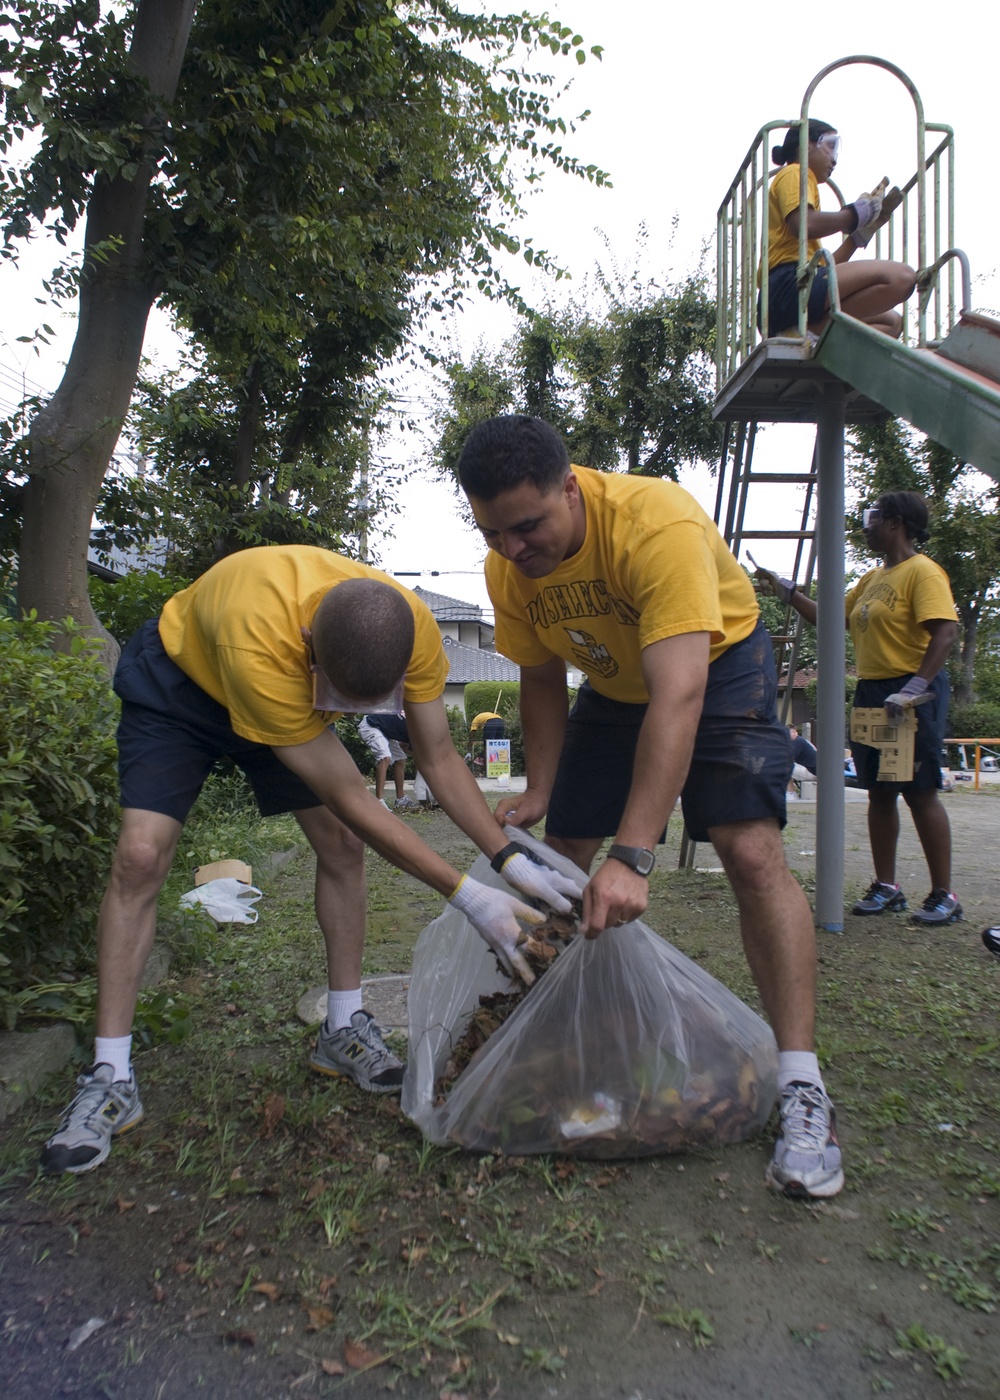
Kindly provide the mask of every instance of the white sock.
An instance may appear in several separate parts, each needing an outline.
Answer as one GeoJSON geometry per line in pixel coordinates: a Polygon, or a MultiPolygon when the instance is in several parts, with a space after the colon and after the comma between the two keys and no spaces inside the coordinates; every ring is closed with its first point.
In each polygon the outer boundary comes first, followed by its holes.
{"type": "Polygon", "coordinates": [[[350,1026],[352,1014],[362,1009],[362,993],[360,987],[356,990],[344,991],[327,990],[327,1007],[326,1030],[331,1034],[340,1029],[350,1026]]]}
{"type": "Polygon", "coordinates": [[[814,1084],[824,1088],[816,1054],[811,1052],[787,1051],[778,1053],[778,1063],[777,1086],[780,1094],[791,1082],[802,1082],[814,1084]]]}
{"type": "Polygon", "coordinates": [[[103,1063],[112,1065],[114,1082],[127,1081],[131,1078],[130,1054],[132,1041],[132,1035],[121,1037],[111,1038],[95,1037],[95,1051],[94,1064],[103,1063]]]}

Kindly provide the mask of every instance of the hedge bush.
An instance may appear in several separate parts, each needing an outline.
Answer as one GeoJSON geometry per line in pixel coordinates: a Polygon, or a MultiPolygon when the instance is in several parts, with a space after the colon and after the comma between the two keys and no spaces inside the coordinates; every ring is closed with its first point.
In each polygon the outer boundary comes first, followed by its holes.
{"type": "Polygon", "coordinates": [[[32,984],[78,974],[92,965],[94,953],[94,920],[103,891],[119,821],[115,734],[118,705],[94,646],[71,623],[57,624],[0,617],[0,900],[0,1018],[9,1028],[16,1017],[15,992],[32,984]]]}
{"type": "Polygon", "coordinates": [[[159,615],[166,601],[177,592],[188,586],[189,580],[179,577],[163,575],[154,570],[132,572],[111,582],[94,576],[89,579],[89,595],[94,610],[103,625],[119,644],[123,645],[144,622],[159,615]]]}
{"type": "Polygon", "coordinates": [[[519,705],[520,689],[519,682],[482,681],[469,683],[465,687],[463,697],[466,721],[470,724],[477,714],[484,712],[493,712],[504,714],[504,701],[512,702],[515,708],[519,705]]]}
{"type": "Polygon", "coordinates": [[[950,728],[955,737],[966,738],[1000,738],[1000,705],[985,703],[978,703],[961,706],[952,705],[949,716],[950,728]]]}

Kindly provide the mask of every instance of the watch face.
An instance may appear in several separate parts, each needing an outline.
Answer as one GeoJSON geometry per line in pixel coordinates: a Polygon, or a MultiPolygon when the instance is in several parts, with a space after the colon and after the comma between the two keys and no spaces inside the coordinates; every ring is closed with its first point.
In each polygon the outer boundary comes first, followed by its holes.
{"type": "Polygon", "coordinates": [[[643,876],[648,876],[652,871],[655,865],[655,857],[652,852],[645,850],[640,850],[637,855],[635,864],[635,868],[638,873],[643,876]]]}

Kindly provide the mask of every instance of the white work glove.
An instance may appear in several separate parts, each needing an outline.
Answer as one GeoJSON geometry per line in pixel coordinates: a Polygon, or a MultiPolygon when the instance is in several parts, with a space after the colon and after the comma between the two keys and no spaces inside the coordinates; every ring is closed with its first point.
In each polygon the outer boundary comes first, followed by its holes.
{"type": "Polygon", "coordinates": [[[854,210],[857,221],[855,227],[850,236],[858,248],[866,246],[875,229],[875,225],[881,214],[887,178],[885,182],[871,192],[862,194],[849,207],[854,210]]]}
{"type": "Polygon", "coordinates": [[[784,604],[789,604],[797,586],[793,581],[783,577],[770,570],[758,565],[750,554],[749,558],[755,569],[755,580],[761,593],[775,597],[784,604]]]}
{"type": "Polygon", "coordinates": [[[579,886],[570,878],[534,860],[522,849],[511,853],[499,868],[499,873],[506,882],[523,894],[541,901],[559,913],[570,913],[572,908],[570,900],[580,894],[579,886]]]}
{"type": "Polygon", "coordinates": [[[892,215],[903,201],[903,196],[898,186],[894,186],[887,190],[881,204],[879,214],[863,226],[859,226],[850,236],[855,245],[860,248],[867,246],[871,239],[878,230],[888,223],[892,215]]]}
{"type": "Polygon", "coordinates": [[[480,935],[497,956],[505,970],[512,975],[515,971],[529,987],[535,980],[534,975],[517,946],[527,938],[517,921],[537,925],[545,922],[545,914],[531,908],[504,891],[498,891],[465,875],[448,901],[468,918],[480,935]]]}
{"type": "Polygon", "coordinates": [[[907,709],[931,699],[931,695],[927,693],[929,682],[918,676],[914,676],[898,691],[885,698],[884,705],[889,720],[897,722],[902,721],[907,709]]]}

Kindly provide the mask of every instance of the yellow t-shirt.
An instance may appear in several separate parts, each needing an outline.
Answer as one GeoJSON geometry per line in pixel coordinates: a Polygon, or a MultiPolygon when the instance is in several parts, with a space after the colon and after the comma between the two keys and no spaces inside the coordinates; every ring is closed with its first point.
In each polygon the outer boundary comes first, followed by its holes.
{"type": "Polygon", "coordinates": [[[234,731],[247,739],[274,747],[304,743],[318,736],[331,722],[332,714],[314,710],[309,650],[299,629],[310,626],[320,601],[330,589],[348,578],[370,577],[394,587],[405,597],[414,614],[415,642],[404,685],[404,698],[412,702],[432,701],[442,694],[449,669],[439,630],[430,611],[413,593],[382,572],[315,546],[275,546],[249,549],[227,557],[166,603],[159,621],[159,633],[166,652],[187,676],[228,710],[234,731]]]}
{"type": "Polygon", "coordinates": [[[610,698],[630,703],[646,703],[649,699],[641,671],[641,649],[670,636],[707,631],[711,637],[711,661],[753,631],[759,615],[753,586],[725,544],[714,523],[689,493],[674,483],[655,478],[605,473],[574,466],[586,513],[586,535],[581,549],[543,579],[529,579],[495,551],[486,556],[486,580],[496,613],[496,648],[522,666],[541,665],[557,655],[586,674],[595,690],[610,698]]]}
{"type": "MultiPolygon", "coordinates": [[[[768,197],[768,270],[787,263],[799,264],[799,239],[791,234],[786,223],[787,217],[800,206],[800,164],[796,162],[781,169],[771,182],[768,197]]],[[[809,207],[819,210],[820,206],[818,182],[811,168],[807,174],[807,200],[809,207]]],[[[822,246],[819,239],[807,240],[807,260],[822,246]]]]}
{"type": "Polygon", "coordinates": [[[863,679],[887,679],[915,672],[923,659],[931,635],[920,624],[937,619],[955,620],[957,616],[948,578],[944,570],[926,555],[917,554],[890,568],[878,567],[867,572],[847,595],[845,606],[847,619],[856,654],[858,675],[863,679]]]}

